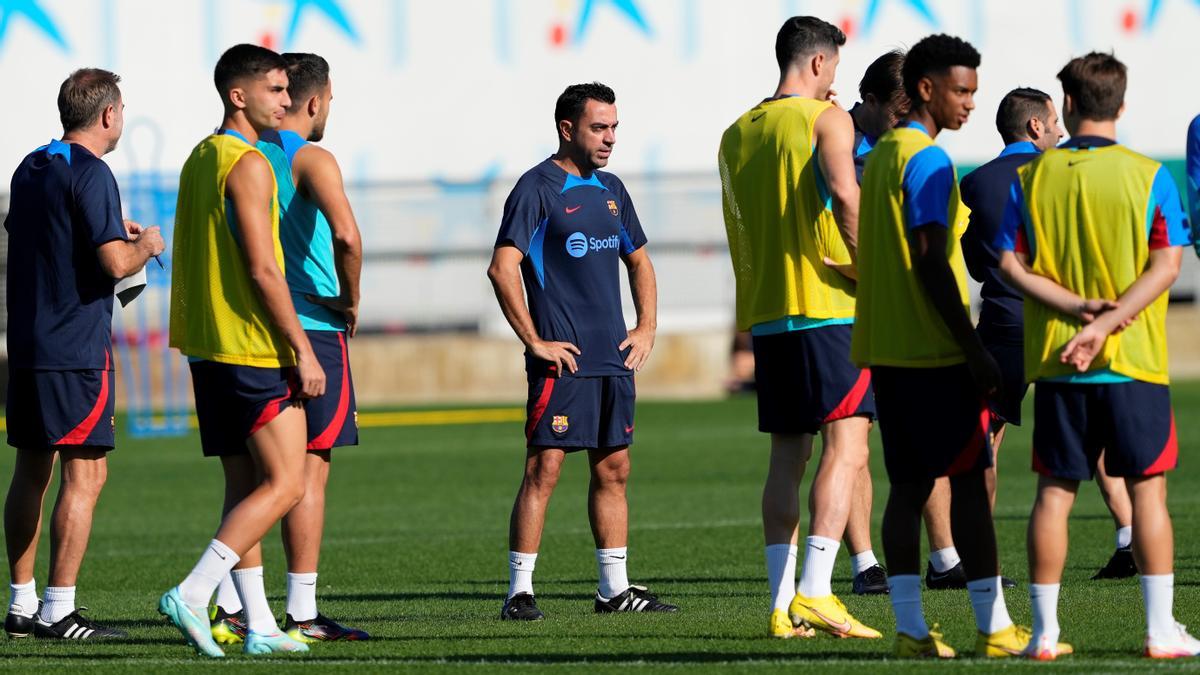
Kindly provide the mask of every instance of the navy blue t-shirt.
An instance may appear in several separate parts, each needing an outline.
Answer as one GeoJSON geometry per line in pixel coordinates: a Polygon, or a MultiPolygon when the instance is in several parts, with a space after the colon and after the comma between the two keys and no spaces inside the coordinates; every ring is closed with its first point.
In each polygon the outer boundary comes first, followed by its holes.
{"type": "Polygon", "coordinates": [[[109,166],[80,145],[54,141],[26,156],[14,174],[11,183],[9,212],[4,224],[9,236],[7,283],[8,316],[7,335],[10,366],[44,370],[103,369],[110,365],[112,312],[115,280],[102,269],[95,249],[110,241],[127,239],[117,185],[109,166]]]}
{"type": "Polygon", "coordinates": [[[982,304],[979,321],[980,329],[1010,335],[1019,343],[1023,338],[1023,296],[1003,279],[998,269],[1000,253],[993,244],[1001,227],[1012,184],[1017,178],[1017,169],[1037,157],[1040,153],[1032,142],[1024,141],[1007,145],[998,157],[984,164],[963,178],[961,184],[962,201],[971,209],[968,227],[962,239],[962,248],[967,268],[972,277],[982,284],[981,293],[982,304]]]}
{"type": "MultiPolygon", "coordinates": [[[[586,179],[570,174],[549,158],[522,175],[506,201],[496,246],[513,245],[525,254],[521,264],[531,317],[541,340],[570,342],[580,349],[575,376],[632,375],[624,366],[625,354],[617,348],[627,336],[620,291],[620,259],[645,245],[646,239],[631,200],[621,181],[611,173],[596,171],[586,179]]],[[[546,373],[547,364],[527,357],[527,370],[532,374],[546,373]]]]}

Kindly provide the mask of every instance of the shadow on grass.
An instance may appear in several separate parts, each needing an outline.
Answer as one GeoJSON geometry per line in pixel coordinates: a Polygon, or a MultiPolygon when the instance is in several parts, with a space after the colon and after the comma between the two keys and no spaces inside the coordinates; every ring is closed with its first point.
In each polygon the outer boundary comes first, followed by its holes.
{"type": "MultiPolygon", "coordinates": [[[[517,655],[481,654],[431,655],[398,656],[393,658],[376,655],[364,657],[364,665],[392,662],[411,664],[504,664],[523,663],[543,665],[627,664],[632,663],[669,664],[700,664],[774,661],[781,662],[824,660],[851,662],[881,661],[887,656],[883,653],[856,653],[820,651],[785,654],[774,652],[725,652],[685,651],[633,654],[623,652],[607,654],[547,653],[517,655]]],[[[103,662],[108,661],[136,661],[139,657],[133,655],[92,653],[50,654],[43,652],[27,656],[59,660],[103,662]]],[[[267,657],[253,657],[252,663],[273,663],[318,664],[325,662],[346,663],[346,655],[320,655],[311,653],[303,656],[267,657]]],[[[226,663],[232,664],[247,664],[252,661],[239,658],[226,663]]],[[[197,663],[206,663],[201,657],[196,657],[197,663]]]]}

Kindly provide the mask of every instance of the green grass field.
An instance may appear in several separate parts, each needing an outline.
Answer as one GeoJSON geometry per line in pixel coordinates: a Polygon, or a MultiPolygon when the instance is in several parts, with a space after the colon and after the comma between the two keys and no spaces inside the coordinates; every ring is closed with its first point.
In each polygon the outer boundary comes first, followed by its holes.
{"type": "MultiPolygon", "coordinates": [[[[976,671],[1042,669],[1076,672],[1133,672],[1200,667],[1200,663],[1155,664],[1139,658],[1144,621],[1137,581],[1092,582],[1087,579],[1112,551],[1113,526],[1094,486],[1083,486],[1071,529],[1073,545],[1062,592],[1063,638],[1074,643],[1078,654],[1049,665],[964,659],[944,664],[889,662],[893,624],[887,597],[853,597],[845,555],[835,571],[834,587],[860,619],[885,631],[881,641],[799,640],[773,641],[763,637],[768,603],[758,509],[768,441],[756,431],[752,397],[721,402],[641,404],[631,486],[630,576],[683,608],[676,616],[593,615],[591,604],[596,571],[586,512],[586,461],[571,456],[551,508],[534,584],[548,620],[528,626],[496,620],[507,581],[506,532],[509,509],[520,477],[523,436],[520,423],[364,428],[361,447],[337,450],[331,481],[319,597],[324,613],[371,631],[372,642],[317,644],[308,656],[259,663],[233,651],[221,667],[252,668],[304,667],[413,670],[514,665],[613,670],[628,665],[683,669],[759,670],[816,666],[821,674],[877,669],[922,673],[935,668],[976,671]]],[[[118,442],[77,595],[95,619],[127,629],[133,638],[122,643],[68,644],[39,641],[0,641],[0,669],[172,670],[210,668],[215,664],[197,658],[155,611],[157,596],[184,576],[215,529],[222,494],[218,464],[201,459],[196,434],[185,438],[118,442]]],[[[1183,469],[1172,477],[1171,503],[1177,535],[1176,616],[1200,627],[1200,475],[1189,461],[1200,434],[1190,422],[1200,409],[1200,382],[1175,387],[1183,469]]],[[[1022,581],[1022,588],[1008,594],[1008,606],[1017,622],[1030,622],[1023,532],[1033,495],[1028,426],[1012,433],[1002,455],[996,519],[1004,572],[1022,581]]],[[[942,625],[951,646],[969,652],[975,632],[965,591],[926,592],[926,615],[942,625]]],[[[266,545],[267,590],[279,615],[283,612],[284,561],[276,532],[266,545]]],[[[872,435],[877,505],[887,491],[876,434],[872,435]]],[[[37,579],[44,583],[48,543],[44,537],[37,579]]],[[[13,455],[0,451],[0,475],[9,475],[13,455]]]]}

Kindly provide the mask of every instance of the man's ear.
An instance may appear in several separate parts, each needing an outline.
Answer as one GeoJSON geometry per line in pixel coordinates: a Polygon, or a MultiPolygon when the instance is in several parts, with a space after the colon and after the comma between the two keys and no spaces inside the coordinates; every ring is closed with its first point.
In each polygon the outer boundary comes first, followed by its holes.
{"type": "Polygon", "coordinates": [[[825,65],[825,54],[821,51],[817,51],[810,61],[810,69],[813,76],[815,77],[819,76],[825,65]]]}
{"type": "Polygon", "coordinates": [[[559,127],[560,139],[568,142],[572,141],[574,129],[574,126],[572,122],[568,120],[559,120],[559,127]]]}
{"type": "Polygon", "coordinates": [[[1046,128],[1041,119],[1035,116],[1029,119],[1026,124],[1027,135],[1034,141],[1039,140],[1046,132],[1046,128]]]}
{"type": "Polygon", "coordinates": [[[230,89],[227,95],[229,102],[233,105],[235,109],[244,109],[246,106],[246,99],[245,90],[240,87],[235,87],[230,89]]]}
{"type": "Polygon", "coordinates": [[[920,78],[917,84],[917,92],[923,103],[929,103],[932,99],[933,84],[932,79],[927,76],[920,78]]]}
{"type": "Polygon", "coordinates": [[[113,127],[115,123],[116,113],[115,105],[108,105],[104,110],[101,115],[100,121],[103,128],[107,129],[113,127]]]}
{"type": "Polygon", "coordinates": [[[319,96],[312,96],[307,103],[307,112],[310,117],[315,117],[320,113],[321,107],[321,102],[319,96]]]}

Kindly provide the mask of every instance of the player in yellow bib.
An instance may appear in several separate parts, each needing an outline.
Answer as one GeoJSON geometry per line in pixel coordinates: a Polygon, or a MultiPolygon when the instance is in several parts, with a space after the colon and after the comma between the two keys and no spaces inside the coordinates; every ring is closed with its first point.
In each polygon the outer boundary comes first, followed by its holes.
{"type": "Polygon", "coordinates": [[[851,508],[855,484],[868,458],[867,438],[874,413],[870,374],[849,361],[850,329],[854,321],[855,282],[838,270],[851,268],[857,233],[858,189],[853,161],[854,126],[849,115],[828,101],[845,35],[836,27],[812,16],[786,20],[775,41],[781,80],[774,95],[747,111],[723,134],[719,156],[726,224],[736,281],[737,325],[753,334],[760,431],[771,433],[771,455],[762,506],[768,576],[773,601],[767,634],[778,638],[812,634],[812,628],[841,637],[879,638],[881,633],[857,621],[831,590],[831,574],[851,508]],[[801,481],[817,432],[823,436],[822,455],[810,496],[812,512],[801,579],[795,583],[801,481]]]}
{"type": "Polygon", "coordinates": [[[1139,570],[1147,622],[1145,655],[1156,659],[1200,655],[1200,644],[1173,618],[1173,532],[1166,502],[1166,474],[1177,465],[1178,448],[1168,386],[1166,332],[1167,292],[1179,273],[1183,246],[1190,244],[1190,233],[1177,188],[1163,165],[1117,144],[1116,121],[1123,111],[1127,68],[1111,54],[1093,53],[1071,60],[1058,74],[1064,90],[1063,117],[1072,139],[1019,169],[996,246],[1002,250],[1001,271],[1024,295],[1026,380],[1036,382],[1032,468],[1041,475],[1028,533],[1034,632],[1026,655],[1043,661],[1058,656],[1057,598],[1067,551],[1067,523],[1080,480],[1091,480],[1102,448],[1108,475],[1124,478],[1133,506],[1133,553],[1139,570]]]}
{"type": "Polygon", "coordinates": [[[969,43],[948,35],[932,35],[918,42],[907,54],[901,75],[912,106],[908,117],[882,137],[868,156],[862,187],[858,300],[851,359],[872,369],[887,471],[891,485],[882,531],[897,629],[895,652],[898,657],[953,657],[955,652],[928,629],[921,605],[920,546],[921,514],[937,477],[950,477],[952,534],[962,559],[978,631],[976,653],[990,657],[1020,653],[1029,636],[1013,624],[1005,607],[984,473],[990,462],[987,427],[990,418],[985,398],[999,387],[999,369],[978,338],[970,319],[964,260],[958,241],[966,226],[968,211],[960,201],[954,165],[933,139],[943,130],[961,129],[973,109],[980,55],[969,43]]]}
{"type": "Polygon", "coordinates": [[[299,400],[322,395],[326,377],[298,320],[284,276],[275,179],[268,161],[254,145],[261,130],[278,128],[288,105],[286,62],[272,50],[245,44],[227,49],[215,67],[215,82],[225,109],[221,127],[197,145],[182,169],[174,237],[170,344],[189,357],[204,454],[221,456],[231,447],[247,446],[260,479],[247,482],[254,487],[248,494],[227,474],[224,517],[217,533],[188,577],[161,597],[159,608],[199,653],[211,657],[224,656],[211,635],[207,605],[220,580],[230,571],[245,608],[248,628],[243,650],[250,654],[308,651],[306,645],[280,632],[264,594],[260,540],[303,496],[306,440],[305,414],[299,400]]]}

